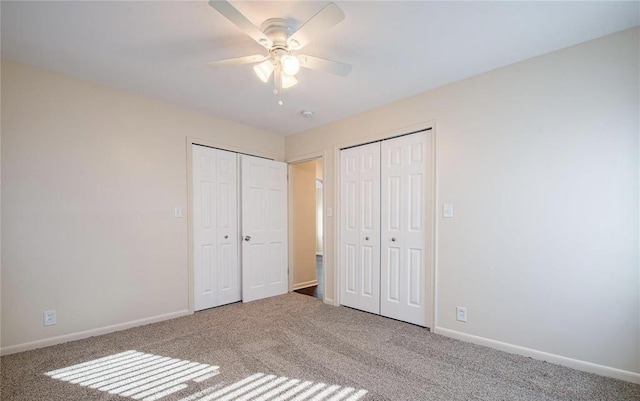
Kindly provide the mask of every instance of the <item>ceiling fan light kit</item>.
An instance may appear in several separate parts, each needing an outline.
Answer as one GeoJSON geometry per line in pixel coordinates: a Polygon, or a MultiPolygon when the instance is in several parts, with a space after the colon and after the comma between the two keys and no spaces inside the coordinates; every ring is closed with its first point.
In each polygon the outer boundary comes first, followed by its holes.
{"type": "Polygon", "coordinates": [[[299,71],[300,67],[300,63],[299,59],[295,56],[288,54],[281,57],[280,62],[282,68],[282,72],[287,75],[291,76],[295,76],[299,71]]]}
{"type": "Polygon", "coordinates": [[[254,66],[253,68],[256,74],[262,81],[266,83],[269,80],[270,76],[273,72],[274,68],[273,64],[271,60],[266,60],[254,66]]]}
{"type": "Polygon", "coordinates": [[[255,55],[216,61],[207,64],[211,67],[217,67],[256,63],[253,68],[255,73],[261,81],[267,83],[274,74],[274,88],[273,93],[279,96],[278,104],[284,105],[281,97],[282,89],[288,89],[299,83],[295,76],[299,71],[300,67],[322,71],[345,77],[352,70],[350,65],[312,56],[293,54],[298,50],[304,47],[307,43],[344,19],[345,15],[339,7],[331,2],[291,34],[292,28],[284,18],[271,18],[265,21],[259,29],[227,1],[220,1],[210,0],[209,4],[268,51],[267,56],[255,55]]]}
{"type": "Polygon", "coordinates": [[[292,75],[283,74],[282,77],[282,88],[285,89],[292,87],[298,83],[297,79],[292,75]]]}

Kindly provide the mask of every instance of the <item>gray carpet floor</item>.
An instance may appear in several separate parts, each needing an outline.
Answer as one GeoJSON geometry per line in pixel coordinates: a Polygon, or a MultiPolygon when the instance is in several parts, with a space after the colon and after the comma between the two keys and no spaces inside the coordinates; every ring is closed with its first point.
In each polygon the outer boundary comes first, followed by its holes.
{"type": "Polygon", "coordinates": [[[417,400],[455,401],[460,400],[599,400],[640,400],[640,386],[506,353],[432,334],[426,329],[343,307],[331,307],[312,297],[293,293],[246,304],[232,304],[172,320],[32,351],[1,357],[1,400],[122,400],[131,399],[171,401],[248,400],[298,401],[417,400]],[[160,374],[160,361],[166,366],[183,366],[160,374]]]}

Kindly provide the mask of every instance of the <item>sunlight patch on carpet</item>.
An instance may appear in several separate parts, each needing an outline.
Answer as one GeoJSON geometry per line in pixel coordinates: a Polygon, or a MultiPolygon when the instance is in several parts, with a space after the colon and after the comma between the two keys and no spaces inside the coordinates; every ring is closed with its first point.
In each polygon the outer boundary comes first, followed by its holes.
{"type": "Polygon", "coordinates": [[[201,382],[214,376],[219,373],[219,367],[205,364],[139,352],[132,350],[45,373],[49,377],[113,394],[131,398],[137,400],[154,401],[187,388],[188,381],[201,382]]]}
{"type": "MultiPolygon", "coordinates": [[[[144,353],[132,350],[45,373],[52,378],[135,400],[156,401],[188,388],[190,382],[201,383],[217,376],[220,372],[218,366],[144,353]]],[[[230,384],[218,383],[180,399],[179,401],[358,401],[367,394],[366,390],[288,378],[264,373],[257,373],[230,384]]]]}

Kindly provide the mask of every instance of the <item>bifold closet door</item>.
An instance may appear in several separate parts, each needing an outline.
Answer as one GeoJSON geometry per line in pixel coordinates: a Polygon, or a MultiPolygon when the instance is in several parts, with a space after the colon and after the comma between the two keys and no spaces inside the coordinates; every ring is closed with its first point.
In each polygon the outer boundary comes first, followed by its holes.
{"type": "Polygon", "coordinates": [[[238,190],[237,157],[236,153],[201,146],[193,144],[192,149],[193,208],[194,308],[197,311],[241,300],[240,281],[240,269],[238,253],[238,190]]]}
{"type": "Polygon", "coordinates": [[[287,293],[288,289],[287,219],[287,164],[256,157],[241,155],[241,212],[242,220],[242,295],[245,302],[287,293]]]}
{"type": "Polygon", "coordinates": [[[428,296],[429,280],[427,266],[431,259],[430,250],[426,248],[430,228],[431,188],[431,153],[430,144],[425,137],[425,133],[417,133],[383,141],[381,147],[382,178],[381,223],[381,296],[380,301],[381,315],[423,326],[428,326],[428,296]]]}
{"type": "Polygon", "coordinates": [[[380,313],[380,142],[341,150],[340,215],[341,228],[340,245],[340,304],[373,313],[380,313]]]}

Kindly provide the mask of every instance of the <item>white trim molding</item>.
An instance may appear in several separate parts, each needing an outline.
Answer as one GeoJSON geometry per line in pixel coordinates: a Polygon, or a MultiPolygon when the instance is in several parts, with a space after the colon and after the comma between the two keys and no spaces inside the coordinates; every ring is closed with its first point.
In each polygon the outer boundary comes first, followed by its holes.
{"type": "Polygon", "coordinates": [[[432,331],[437,334],[467,342],[488,347],[502,351],[552,363],[583,371],[638,384],[640,384],[640,373],[623,370],[563,356],[520,346],[502,342],[453,330],[440,327],[436,327],[432,331]]]}
{"type": "Polygon", "coordinates": [[[293,289],[294,291],[300,289],[318,285],[318,281],[316,280],[312,280],[308,281],[296,284],[293,285],[293,289]]]}
{"type": "Polygon", "coordinates": [[[93,329],[53,337],[0,348],[0,355],[7,355],[27,351],[59,344],[114,332],[176,318],[192,314],[187,310],[180,310],[182,311],[173,312],[141,319],[93,329]]]}

